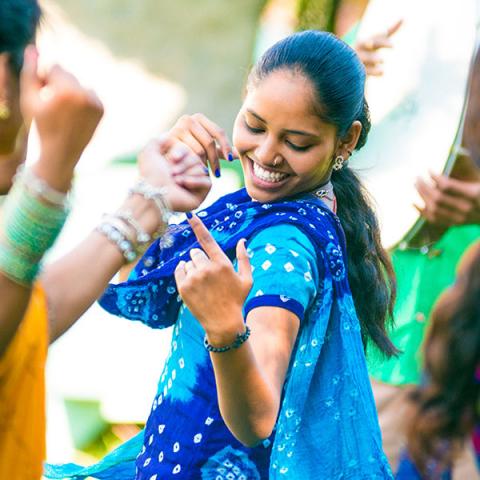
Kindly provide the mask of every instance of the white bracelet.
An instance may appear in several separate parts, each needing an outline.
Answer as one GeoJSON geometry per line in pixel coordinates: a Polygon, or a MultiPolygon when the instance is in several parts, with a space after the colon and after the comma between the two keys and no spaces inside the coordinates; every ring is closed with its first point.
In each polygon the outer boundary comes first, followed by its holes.
{"type": "Polygon", "coordinates": [[[123,256],[129,264],[137,259],[138,255],[131,241],[127,237],[125,233],[118,225],[114,225],[108,221],[104,221],[98,226],[96,230],[107,237],[107,238],[119,248],[123,256]]]}
{"type": "Polygon", "coordinates": [[[160,214],[160,217],[163,223],[168,225],[168,221],[171,214],[171,210],[167,200],[165,196],[167,191],[167,187],[162,187],[158,188],[151,185],[144,180],[139,180],[134,186],[130,188],[129,193],[134,194],[135,193],[141,195],[145,198],[154,202],[160,214]]]}
{"type": "Polygon", "coordinates": [[[32,195],[55,206],[66,209],[68,206],[68,193],[61,192],[53,188],[43,179],[38,176],[29,168],[22,165],[18,170],[15,178],[20,177],[22,180],[24,185],[32,195]]]}
{"type": "Polygon", "coordinates": [[[121,210],[110,216],[122,220],[134,230],[136,235],[136,244],[140,247],[151,242],[152,238],[140,225],[137,220],[133,216],[131,210],[121,210]]]}

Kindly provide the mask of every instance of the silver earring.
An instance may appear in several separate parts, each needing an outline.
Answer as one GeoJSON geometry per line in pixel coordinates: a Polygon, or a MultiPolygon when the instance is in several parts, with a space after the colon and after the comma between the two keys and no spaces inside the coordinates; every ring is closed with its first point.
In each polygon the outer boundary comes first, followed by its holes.
{"type": "Polygon", "coordinates": [[[336,171],[341,170],[345,161],[343,156],[341,155],[339,155],[334,159],[332,168],[336,171]]]}

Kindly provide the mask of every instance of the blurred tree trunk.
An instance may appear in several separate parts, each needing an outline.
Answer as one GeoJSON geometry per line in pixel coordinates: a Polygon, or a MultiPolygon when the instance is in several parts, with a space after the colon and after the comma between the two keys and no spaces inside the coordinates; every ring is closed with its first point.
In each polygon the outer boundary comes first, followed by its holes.
{"type": "Polygon", "coordinates": [[[341,0],[298,0],[297,10],[298,14],[298,30],[315,29],[329,31],[334,31],[335,23],[335,13],[341,0]]]}

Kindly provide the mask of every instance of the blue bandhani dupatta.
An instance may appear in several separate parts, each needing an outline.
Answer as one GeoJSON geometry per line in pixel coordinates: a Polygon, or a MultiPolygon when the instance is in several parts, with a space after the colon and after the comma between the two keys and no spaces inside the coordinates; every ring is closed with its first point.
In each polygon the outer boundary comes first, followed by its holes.
{"type": "MultiPolygon", "coordinates": [[[[289,377],[284,388],[284,396],[277,424],[270,469],[270,479],[306,479],[315,467],[321,444],[310,444],[299,434],[302,423],[302,416],[310,403],[318,399],[316,382],[312,381],[320,355],[321,348],[303,348],[312,344],[316,338],[323,338],[332,311],[342,316],[341,320],[345,327],[360,330],[348,284],[345,260],[345,238],[338,219],[313,193],[269,204],[252,201],[244,189],[223,197],[208,208],[197,213],[222,248],[231,259],[235,259],[235,246],[240,239],[249,238],[268,227],[283,223],[295,224],[312,241],[324,263],[324,273],[323,285],[319,289],[321,296],[309,316],[309,320],[300,331],[289,377]],[[297,451],[302,460],[298,462],[297,451]]],[[[127,282],[109,286],[100,300],[101,306],[111,313],[132,320],[140,321],[154,328],[164,328],[174,324],[177,318],[181,300],[178,294],[173,274],[179,260],[188,260],[190,248],[199,246],[187,222],[171,227],[163,240],[152,245],[138,264],[127,282]]],[[[71,464],[62,466],[46,465],[45,476],[52,479],[71,478],[78,480],[90,476],[101,479],[132,480],[135,475],[135,458],[142,446],[141,434],[107,456],[93,467],[83,468],[71,464]]],[[[308,418],[310,431],[317,431],[321,439],[321,418],[308,418]]]]}

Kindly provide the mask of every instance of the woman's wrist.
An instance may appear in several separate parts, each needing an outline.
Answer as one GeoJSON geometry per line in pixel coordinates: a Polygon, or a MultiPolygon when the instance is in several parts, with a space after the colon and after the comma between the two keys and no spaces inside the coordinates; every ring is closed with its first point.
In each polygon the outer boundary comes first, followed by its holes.
{"type": "Polygon", "coordinates": [[[120,211],[128,211],[145,232],[152,236],[161,229],[163,223],[158,213],[158,209],[153,202],[145,198],[139,194],[134,193],[129,196],[120,209],[120,211]]]}
{"type": "Polygon", "coordinates": [[[127,263],[131,263],[137,260],[146,250],[152,242],[164,234],[168,226],[169,209],[164,196],[164,191],[151,186],[144,181],[140,181],[130,189],[128,198],[116,213],[104,215],[101,223],[95,228],[120,250],[127,263]]]}
{"type": "Polygon", "coordinates": [[[227,318],[216,319],[215,321],[207,322],[213,326],[205,328],[206,338],[209,344],[216,348],[220,348],[232,344],[237,340],[238,336],[245,334],[246,328],[242,313],[241,311],[233,315],[231,315],[227,318]]]}
{"type": "Polygon", "coordinates": [[[47,153],[42,153],[38,161],[32,166],[32,170],[36,175],[47,183],[51,188],[64,193],[68,192],[70,190],[74,173],[74,165],[70,166],[66,165],[66,163],[59,160],[57,161],[55,156],[50,157],[47,153]]]}

